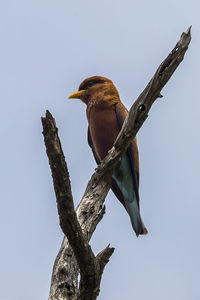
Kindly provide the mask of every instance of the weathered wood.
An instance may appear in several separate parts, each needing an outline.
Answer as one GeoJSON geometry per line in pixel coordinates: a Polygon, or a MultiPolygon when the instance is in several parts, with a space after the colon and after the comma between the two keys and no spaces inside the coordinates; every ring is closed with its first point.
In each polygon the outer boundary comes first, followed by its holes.
{"type": "MultiPolygon", "coordinates": [[[[98,296],[100,283],[104,268],[108,261],[114,250],[113,248],[108,247],[102,251],[100,255],[96,258],[88,242],[88,234],[82,230],[77,218],[77,217],[74,207],[68,170],[65,160],[60,141],[57,132],[56,122],[48,110],[46,113],[46,117],[42,118],[43,132],[47,153],[52,174],[57,203],[60,225],[63,232],[67,238],[70,246],[67,252],[68,257],[67,261],[70,267],[70,272],[75,273],[76,277],[73,276],[73,281],[68,276],[68,271],[65,263],[59,270],[59,277],[63,278],[67,275],[68,282],[60,284],[57,293],[60,288],[63,296],[63,287],[66,299],[74,297],[77,299],[94,299],[98,296]],[[77,276],[80,269],[80,285],[78,290],[77,288],[77,276]],[[73,263],[73,270],[70,264],[70,258],[73,263]]],[[[103,209],[101,213],[97,218],[93,224],[93,231],[96,225],[100,220],[103,214],[103,209]]],[[[64,240],[63,247],[65,244],[64,240]]]]}
{"type": "MultiPolygon", "coordinates": [[[[74,209],[71,188],[68,171],[64,156],[60,142],[57,132],[58,131],[56,126],[55,121],[51,114],[47,110],[46,114],[46,118],[42,118],[43,132],[46,147],[47,155],[49,159],[49,163],[51,168],[55,192],[57,201],[60,224],[61,228],[65,231],[65,227],[67,226],[66,222],[72,220],[69,216],[65,218],[65,213],[68,207],[67,214],[74,213],[74,209]]],[[[73,300],[78,291],[78,280],[79,268],[75,258],[74,253],[66,238],[64,239],[60,250],[55,261],[53,270],[52,279],[54,283],[51,288],[51,292],[49,296],[49,300],[58,299],[62,299],[73,300]]]]}

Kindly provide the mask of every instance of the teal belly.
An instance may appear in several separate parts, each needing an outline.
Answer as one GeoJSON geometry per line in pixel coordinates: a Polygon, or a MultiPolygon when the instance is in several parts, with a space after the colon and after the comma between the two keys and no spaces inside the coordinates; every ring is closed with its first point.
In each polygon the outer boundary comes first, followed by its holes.
{"type": "Polygon", "coordinates": [[[141,233],[142,232],[143,224],[141,219],[138,205],[136,195],[134,188],[133,179],[133,175],[131,169],[130,162],[127,154],[123,154],[120,164],[117,169],[113,174],[113,176],[112,176],[121,192],[123,196],[124,203],[127,211],[129,214],[133,229],[134,229],[137,235],[141,233]]]}

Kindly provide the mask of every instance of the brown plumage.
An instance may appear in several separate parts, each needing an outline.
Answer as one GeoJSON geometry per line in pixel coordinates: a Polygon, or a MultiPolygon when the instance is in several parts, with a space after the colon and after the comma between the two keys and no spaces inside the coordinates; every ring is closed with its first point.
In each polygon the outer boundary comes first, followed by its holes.
{"type": "MultiPolygon", "coordinates": [[[[98,163],[105,158],[108,152],[112,147],[120,130],[128,112],[121,100],[118,92],[112,81],[104,77],[94,76],[84,80],[80,85],[78,92],[73,93],[69,98],[80,98],[87,106],[86,112],[89,126],[88,129],[88,141],[97,162],[98,163]]],[[[136,138],[135,137],[127,151],[123,156],[119,166],[113,175],[113,179],[112,190],[120,201],[123,204],[130,216],[131,222],[137,236],[140,234],[146,234],[147,231],[142,222],[139,211],[139,158],[136,138]]]]}

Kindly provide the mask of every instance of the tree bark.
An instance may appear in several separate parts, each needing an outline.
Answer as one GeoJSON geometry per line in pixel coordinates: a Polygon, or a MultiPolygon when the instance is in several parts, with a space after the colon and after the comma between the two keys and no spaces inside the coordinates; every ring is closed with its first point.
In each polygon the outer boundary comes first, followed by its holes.
{"type": "Polygon", "coordinates": [[[46,112],[46,117],[42,118],[43,132],[46,148],[53,179],[61,228],[65,236],[59,252],[54,264],[49,296],[49,300],[95,300],[99,294],[101,278],[105,267],[114,250],[108,246],[96,256],[94,254],[89,244],[89,241],[97,225],[101,220],[105,212],[104,200],[111,186],[111,177],[114,170],[120,161],[123,154],[127,149],[131,141],[138,131],[148,116],[148,112],[156,99],[162,97],[160,93],[162,89],[183,59],[191,39],[191,26],[187,31],[182,34],[180,39],[168,56],[161,64],[152,78],[144,90],[132,106],[126,118],[122,128],[112,148],[106,157],[97,168],[95,172],[88,183],[86,190],[75,212],[68,171],[58,134],[55,121],[49,111],[46,112]],[[80,282],[78,285],[78,276],[80,272],[80,282]]]}

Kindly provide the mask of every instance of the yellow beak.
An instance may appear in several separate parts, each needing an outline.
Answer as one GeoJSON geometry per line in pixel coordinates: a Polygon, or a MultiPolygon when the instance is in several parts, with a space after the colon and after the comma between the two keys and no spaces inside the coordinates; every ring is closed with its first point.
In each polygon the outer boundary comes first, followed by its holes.
{"type": "Polygon", "coordinates": [[[85,90],[79,90],[81,91],[77,91],[73,93],[68,97],[69,99],[74,98],[80,99],[80,98],[85,92],[85,90]]]}

